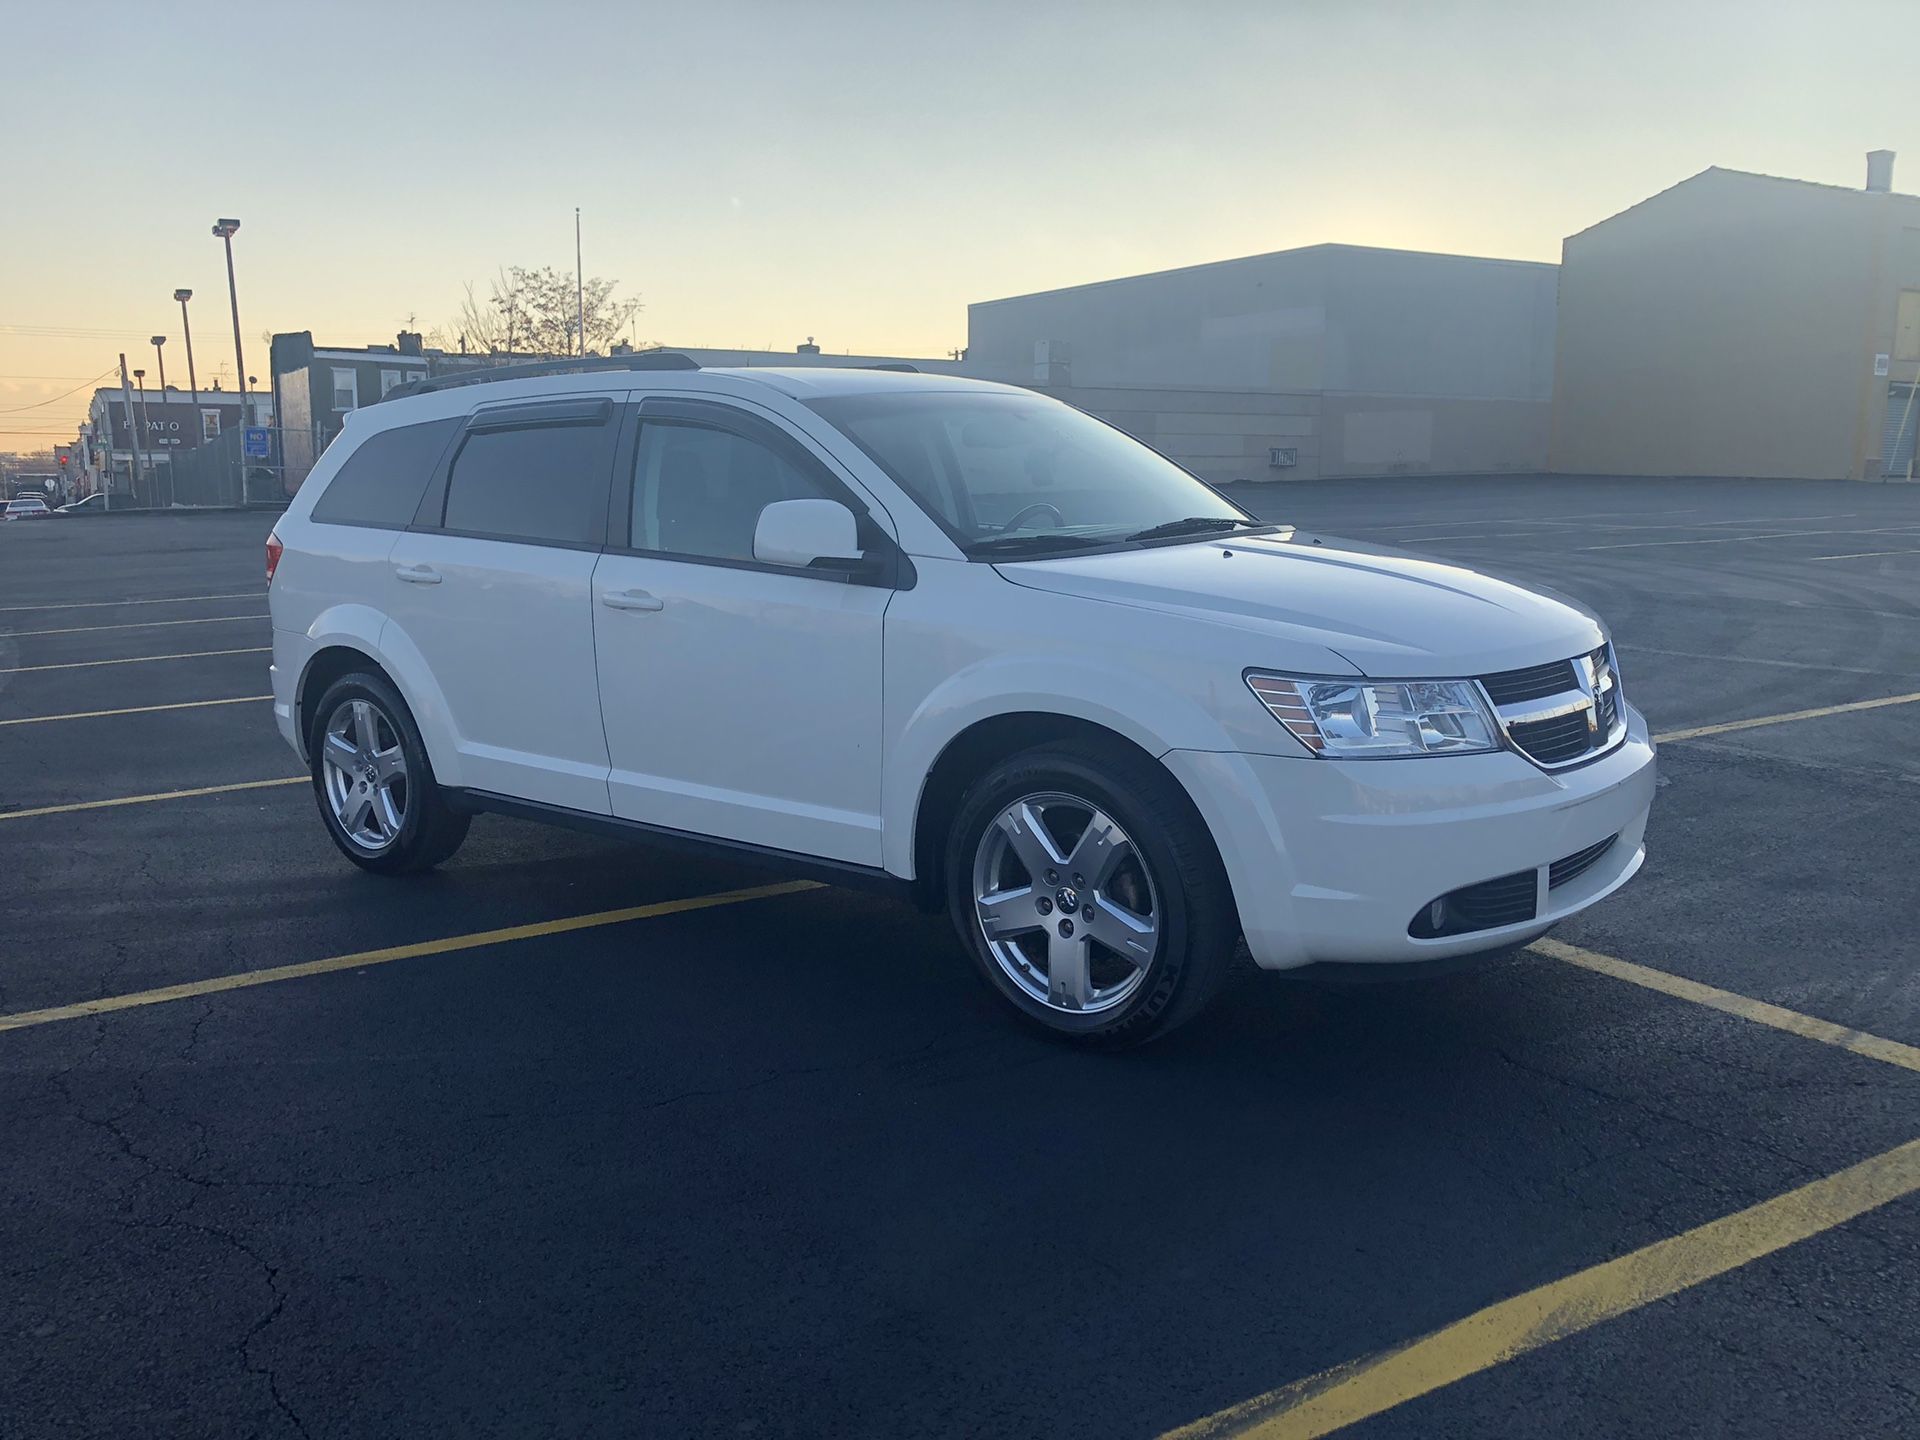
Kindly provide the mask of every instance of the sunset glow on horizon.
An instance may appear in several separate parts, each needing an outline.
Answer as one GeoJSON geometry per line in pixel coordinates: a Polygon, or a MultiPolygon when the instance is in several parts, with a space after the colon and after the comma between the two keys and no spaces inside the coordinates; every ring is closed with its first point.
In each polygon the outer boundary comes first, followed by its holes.
{"type": "Polygon", "coordinates": [[[1893,4],[1829,5],[1817,25],[1747,6],[1265,5],[766,4],[329,6],[183,10],[135,4],[29,8],[7,0],[3,21],[28,82],[0,146],[7,226],[0,236],[0,451],[67,440],[122,350],[157,383],[148,336],[166,333],[169,382],[186,383],[174,288],[190,286],[199,383],[237,385],[217,214],[243,218],[234,243],[246,363],[266,384],[268,332],[310,330],[321,344],[390,343],[401,328],[442,329],[502,265],[573,267],[573,208],[583,208],[585,268],[644,301],[637,338],[675,345],[786,349],[813,335],[825,351],[938,356],[965,344],[967,302],[1312,243],[1334,242],[1554,261],[1563,237],[1713,164],[1857,187],[1868,148],[1901,151],[1896,190],[1919,182],[1920,119],[1893,84],[1869,80],[1873,37],[1909,14],[1893,4]]]}

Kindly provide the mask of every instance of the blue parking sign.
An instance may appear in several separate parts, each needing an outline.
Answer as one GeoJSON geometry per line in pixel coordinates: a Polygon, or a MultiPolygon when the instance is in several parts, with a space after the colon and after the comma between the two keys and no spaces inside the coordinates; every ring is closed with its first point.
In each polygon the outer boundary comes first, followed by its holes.
{"type": "Polygon", "coordinates": [[[270,454],[268,427],[245,427],[243,453],[246,458],[269,458],[270,454]]]}

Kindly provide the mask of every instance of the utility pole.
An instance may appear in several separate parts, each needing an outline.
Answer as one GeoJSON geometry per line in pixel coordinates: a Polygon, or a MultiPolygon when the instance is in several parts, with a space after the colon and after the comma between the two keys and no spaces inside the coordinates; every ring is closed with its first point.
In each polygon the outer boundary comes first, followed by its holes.
{"type": "Polygon", "coordinates": [[[576,269],[577,291],[577,315],[579,355],[584,357],[586,353],[586,338],[584,326],[584,286],[581,241],[581,219],[580,208],[576,205],[576,269]]]}
{"type": "MultiPolygon", "coordinates": [[[[119,369],[122,386],[123,407],[128,431],[131,438],[133,457],[133,473],[135,486],[141,469],[142,449],[140,443],[139,429],[134,412],[132,394],[125,353],[121,352],[119,356],[119,369]]],[[[111,460],[109,451],[109,489],[111,489],[111,460]]],[[[105,502],[110,506],[112,501],[105,502]]]]}

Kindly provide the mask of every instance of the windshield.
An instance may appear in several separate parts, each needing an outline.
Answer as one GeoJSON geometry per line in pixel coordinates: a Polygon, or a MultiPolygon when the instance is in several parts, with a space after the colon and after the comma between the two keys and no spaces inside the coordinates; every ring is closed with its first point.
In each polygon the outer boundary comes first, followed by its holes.
{"type": "Polygon", "coordinates": [[[821,399],[811,407],[841,429],[971,554],[1034,553],[1161,538],[1198,537],[1256,523],[1212,488],[1123,432],[1059,402],[1035,394],[920,392],[821,399]]]}

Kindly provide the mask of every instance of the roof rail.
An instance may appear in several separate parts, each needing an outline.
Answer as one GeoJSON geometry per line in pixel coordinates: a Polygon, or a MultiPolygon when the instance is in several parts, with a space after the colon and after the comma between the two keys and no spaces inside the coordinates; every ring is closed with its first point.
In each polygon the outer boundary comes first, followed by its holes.
{"type": "Polygon", "coordinates": [[[856,367],[855,368],[867,370],[912,373],[921,373],[918,366],[903,362],[888,362],[856,367]]]}
{"type": "Polygon", "coordinates": [[[680,371],[701,369],[699,364],[683,353],[660,350],[627,355],[578,357],[493,366],[476,366],[398,385],[381,397],[382,401],[469,385],[549,375],[611,371],[680,371]]]}

